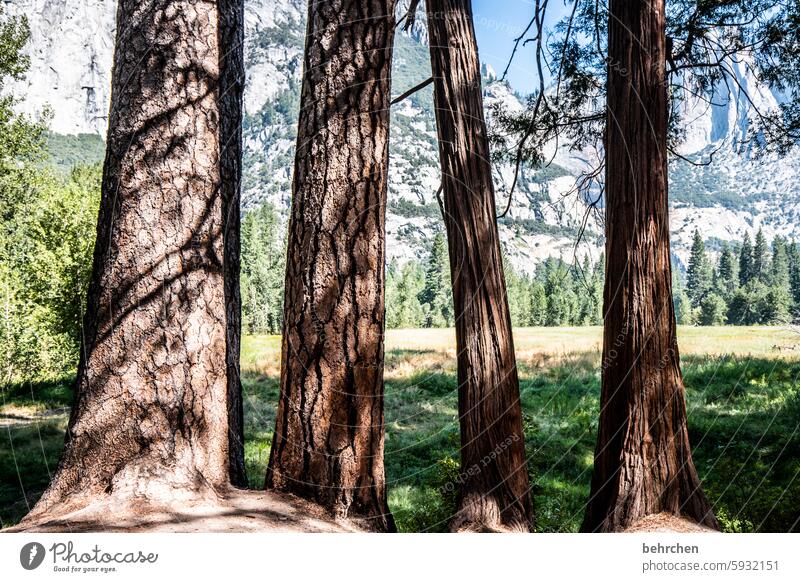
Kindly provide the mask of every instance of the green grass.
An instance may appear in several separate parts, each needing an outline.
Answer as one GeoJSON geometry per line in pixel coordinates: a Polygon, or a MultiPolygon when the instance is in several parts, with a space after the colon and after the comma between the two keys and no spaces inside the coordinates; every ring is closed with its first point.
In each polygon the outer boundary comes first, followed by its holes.
{"type": "MultiPolygon", "coordinates": [[[[705,488],[725,531],[798,531],[800,491],[800,352],[774,349],[800,343],[792,332],[775,328],[680,328],[679,333],[694,458],[705,488]]],[[[515,330],[526,443],[538,531],[577,531],[589,488],[600,392],[599,367],[600,328],[533,328],[515,330]]],[[[453,330],[391,330],[386,337],[386,466],[390,505],[401,531],[444,531],[456,504],[456,492],[447,486],[458,477],[458,427],[453,330]]],[[[5,525],[18,521],[45,487],[62,446],[65,414],[22,425],[3,428],[3,446],[0,450],[0,517],[5,525]]],[[[271,443],[278,392],[280,337],[245,337],[242,356],[245,413],[246,461],[251,488],[262,487],[271,443]]],[[[24,416],[67,406],[71,397],[67,382],[4,387],[1,415],[24,416]]]]}

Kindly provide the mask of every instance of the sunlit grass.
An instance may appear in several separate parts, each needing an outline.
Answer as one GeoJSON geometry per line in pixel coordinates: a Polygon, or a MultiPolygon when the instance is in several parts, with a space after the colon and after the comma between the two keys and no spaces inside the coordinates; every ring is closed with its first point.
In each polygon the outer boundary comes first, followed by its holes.
{"type": "MultiPolygon", "coordinates": [[[[788,349],[800,344],[800,336],[791,330],[768,327],[734,327],[706,328],[678,328],[694,458],[708,495],[726,531],[785,531],[798,526],[800,487],[800,405],[800,350],[788,349]]],[[[599,408],[601,327],[587,328],[528,328],[515,330],[525,437],[538,531],[577,531],[588,494],[599,408]]],[[[401,531],[444,531],[455,506],[455,492],[446,486],[457,479],[459,442],[455,338],[453,329],[387,331],[385,364],[386,472],[391,507],[401,531]]],[[[72,398],[68,381],[3,388],[0,415],[40,419],[3,428],[4,447],[0,447],[0,517],[6,525],[18,521],[44,489],[62,446],[67,414],[40,417],[68,405],[72,398]]],[[[245,412],[245,453],[250,487],[262,488],[272,440],[279,389],[281,341],[279,336],[243,337],[241,362],[245,412]]]]}

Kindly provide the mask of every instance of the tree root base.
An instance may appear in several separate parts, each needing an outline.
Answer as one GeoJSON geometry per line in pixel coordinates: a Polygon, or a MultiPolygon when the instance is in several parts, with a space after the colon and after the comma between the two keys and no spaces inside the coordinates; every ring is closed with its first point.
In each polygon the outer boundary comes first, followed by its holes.
{"type": "Polygon", "coordinates": [[[649,515],[642,518],[623,530],[623,533],[720,533],[713,529],[687,518],[664,512],[662,513],[649,515]]]}
{"type": "Polygon", "coordinates": [[[231,488],[219,493],[215,501],[204,497],[191,501],[183,499],[176,503],[143,499],[120,500],[112,496],[101,497],[80,509],[64,505],[26,519],[2,532],[159,532],[163,533],[188,532],[360,532],[364,530],[357,522],[333,519],[322,507],[288,494],[271,491],[244,490],[231,488]]]}
{"type": "Polygon", "coordinates": [[[511,522],[504,522],[498,503],[494,499],[477,495],[470,495],[467,499],[463,500],[458,511],[449,524],[449,530],[453,533],[527,533],[531,531],[530,524],[525,521],[524,516],[518,514],[517,519],[508,520],[511,522]]]}

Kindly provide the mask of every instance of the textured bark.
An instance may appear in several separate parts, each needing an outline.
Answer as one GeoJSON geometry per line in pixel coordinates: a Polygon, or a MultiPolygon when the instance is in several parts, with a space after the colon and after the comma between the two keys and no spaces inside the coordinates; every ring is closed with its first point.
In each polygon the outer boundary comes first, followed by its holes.
{"type": "Polygon", "coordinates": [[[238,249],[243,6],[241,0],[122,0],[118,5],[116,49],[112,80],[112,100],[93,271],[89,289],[81,358],[65,451],[51,485],[32,514],[83,507],[105,494],[117,498],[169,502],[179,498],[211,497],[232,482],[244,484],[241,405],[238,365],[239,338],[238,249]]]}
{"type": "Polygon", "coordinates": [[[683,381],[680,370],[672,296],[668,214],[667,141],[668,98],[665,77],[664,0],[612,0],[610,4],[609,34],[608,103],[606,158],[606,249],[605,318],[602,375],[601,412],[590,499],[582,529],[586,531],[619,531],[648,515],[663,512],[680,515],[714,528],[718,526],[703,492],[692,460],[687,428],[683,381]]]}
{"type": "Polygon", "coordinates": [[[368,528],[380,531],[395,529],[386,499],[383,457],[384,438],[383,397],[384,250],[387,182],[391,53],[394,31],[394,2],[385,0],[335,0],[328,2],[309,1],[307,39],[288,243],[280,402],[265,486],[291,492],[323,504],[337,517],[363,518],[368,528]]]}
{"type": "Polygon", "coordinates": [[[448,240],[456,321],[462,470],[458,512],[450,524],[453,530],[499,531],[507,530],[528,531],[533,523],[526,464],[517,372],[509,311],[496,220],[495,201],[483,107],[478,55],[470,0],[427,0],[427,6],[434,93],[443,184],[443,201],[448,240]]]}

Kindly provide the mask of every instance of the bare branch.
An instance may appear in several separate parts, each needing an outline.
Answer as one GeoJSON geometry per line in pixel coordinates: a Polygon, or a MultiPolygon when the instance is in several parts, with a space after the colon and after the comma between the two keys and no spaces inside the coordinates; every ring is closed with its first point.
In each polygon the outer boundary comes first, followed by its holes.
{"type": "Polygon", "coordinates": [[[411,95],[426,87],[434,81],[433,77],[431,77],[426,80],[411,88],[394,99],[390,102],[390,106],[391,105],[397,104],[411,95]]]}

